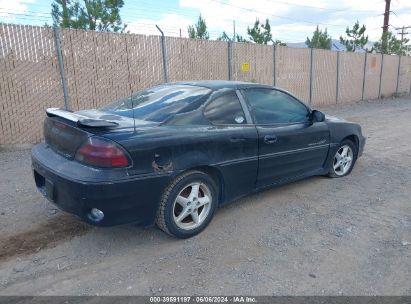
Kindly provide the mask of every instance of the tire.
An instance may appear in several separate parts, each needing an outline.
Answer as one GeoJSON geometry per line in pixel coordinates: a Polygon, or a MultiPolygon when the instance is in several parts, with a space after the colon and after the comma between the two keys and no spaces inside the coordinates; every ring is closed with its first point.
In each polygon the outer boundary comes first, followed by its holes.
{"type": "Polygon", "coordinates": [[[335,153],[332,159],[330,160],[328,177],[337,178],[345,176],[351,173],[355,163],[357,156],[357,148],[351,140],[343,140],[340,144],[335,153]],[[347,152],[343,152],[345,148],[347,152]],[[342,159],[341,157],[346,157],[342,159]]]}
{"type": "Polygon", "coordinates": [[[218,189],[213,179],[208,175],[200,171],[191,170],[175,178],[165,190],[163,195],[157,212],[156,223],[159,228],[168,234],[178,238],[188,238],[198,234],[209,224],[217,207],[218,199],[218,189]]]}

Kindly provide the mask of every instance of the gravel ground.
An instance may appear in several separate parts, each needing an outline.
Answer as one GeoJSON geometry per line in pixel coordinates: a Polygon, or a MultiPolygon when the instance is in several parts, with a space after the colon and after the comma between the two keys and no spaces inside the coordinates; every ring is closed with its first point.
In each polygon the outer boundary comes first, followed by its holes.
{"type": "Polygon", "coordinates": [[[36,191],[30,168],[30,151],[0,152],[0,295],[193,295],[238,294],[259,295],[411,295],[411,185],[411,99],[392,99],[324,108],[327,113],[361,123],[367,142],[364,154],[349,177],[338,179],[315,177],[252,195],[220,209],[207,229],[196,237],[186,240],[179,240],[169,237],[156,228],[140,228],[129,225],[109,228],[94,228],[81,223],[74,218],[57,210],[36,191]]]}

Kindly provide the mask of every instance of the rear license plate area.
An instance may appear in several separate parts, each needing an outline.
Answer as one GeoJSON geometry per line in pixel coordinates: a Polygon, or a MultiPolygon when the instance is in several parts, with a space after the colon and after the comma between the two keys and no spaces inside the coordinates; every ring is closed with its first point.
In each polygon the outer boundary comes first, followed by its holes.
{"type": "Polygon", "coordinates": [[[35,170],[34,171],[34,177],[36,185],[38,189],[43,195],[45,197],[50,201],[54,201],[54,187],[53,182],[46,178],[40,174],[35,170]]]}

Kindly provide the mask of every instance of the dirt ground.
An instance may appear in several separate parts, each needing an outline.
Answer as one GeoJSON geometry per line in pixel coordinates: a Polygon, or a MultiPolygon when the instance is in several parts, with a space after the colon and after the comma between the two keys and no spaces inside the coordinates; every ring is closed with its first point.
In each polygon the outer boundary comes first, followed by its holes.
{"type": "Polygon", "coordinates": [[[207,229],[196,237],[186,240],[178,240],[170,237],[155,228],[140,228],[129,225],[109,228],[90,227],[59,211],[36,191],[32,177],[29,151],[0,152],[0,295],[214,295],[218,294],[275,295],[411,295],[411,99],[402,98],[360,103],[323,109],[328,113],[361,123],[367,142],[363,157],[358,161],[351,175],[340,179],[315,177],[249,196],[220,209],[207,229]]]}

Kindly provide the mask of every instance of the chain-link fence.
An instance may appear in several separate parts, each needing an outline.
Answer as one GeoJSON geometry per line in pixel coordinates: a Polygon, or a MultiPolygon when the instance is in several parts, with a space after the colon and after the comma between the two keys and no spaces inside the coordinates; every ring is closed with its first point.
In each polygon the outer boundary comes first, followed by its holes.
{"type": "Polygon", "coordinates": [[[325,105],[391,96],[396,93],[410,93],[411,77],[411,57],[340,52],[326,50],[216,41],[194,40],[183,38],[137,35],[133,34],[112,33],[6,24],[0,24],[0,145],[34,143],[41,140],[44,110],[49,107],[67,107],[72,110],[96,108],[116,99],[130,94],[135,91],[167,81],[214,79],[247,81],[275,85],[289,91],[312,106],[325,105]]]}
{"type": "Polygon", "coordinates": [[[44,109],[54,106],[64,106],[59,69],[56,55],[53,29],[27,26],[0,25],[0,145],[8,144],[31,143],[40,141],[44,113],[44,109]]]}

